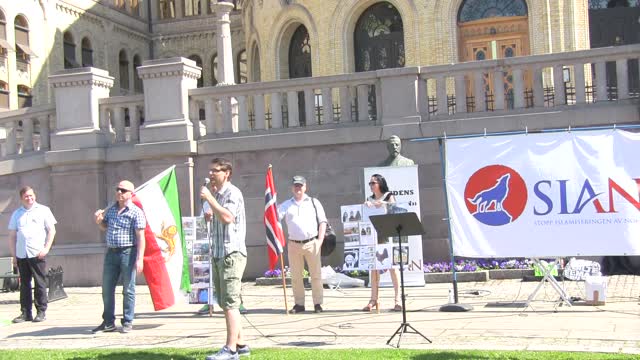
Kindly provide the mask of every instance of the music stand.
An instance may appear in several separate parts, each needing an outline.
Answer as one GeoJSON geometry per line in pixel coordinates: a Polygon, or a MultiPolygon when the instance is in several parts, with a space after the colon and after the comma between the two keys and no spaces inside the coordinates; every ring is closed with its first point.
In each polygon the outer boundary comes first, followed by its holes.
{"type": "Polygon", "coordinates": [[[396,347],[399,348],[402,335],[409,332],[417,334],[421,336],[431,344],[432,341],[409,324],[406,319],[406,313],[402,253],[402,236],[422,235],[424,231],[420,222],[416,214],[412,212],[381,215],[371,215],[369,218],[373,226],[377,233],[378,237],[398,237],[401,293],[402,307],[402,322],[400,326],[388,340],[386,344],[388,345],[396,335],[399,335],[396,347]],[[413,331],[408,331],[409,328],[413,331]]]}

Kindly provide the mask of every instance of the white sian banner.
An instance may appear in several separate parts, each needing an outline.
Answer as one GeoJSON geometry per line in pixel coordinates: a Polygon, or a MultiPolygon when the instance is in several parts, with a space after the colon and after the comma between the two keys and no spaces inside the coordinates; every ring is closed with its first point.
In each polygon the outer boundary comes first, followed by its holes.
{"type": "Polygon", "coordinates": [[[445,143],[446,187],[451,224],[451,236],[455,255],[469,257],[544,257],[569,256],[640,255],[640,162],[637,158],[640,153],[640,135],[618,130],[597,130],[454,139],[447,139],[445,143]]]}

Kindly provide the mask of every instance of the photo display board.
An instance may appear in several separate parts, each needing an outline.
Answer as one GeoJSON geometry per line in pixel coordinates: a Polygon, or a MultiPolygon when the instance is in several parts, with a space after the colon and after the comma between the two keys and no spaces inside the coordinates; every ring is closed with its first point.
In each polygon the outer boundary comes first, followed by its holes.
{"type": "Polygon", "coordinates": [[[413,212],[420,216],[418,179],[417,172],[417,166],[385,167],[365,168],[363,172],[363,182],[365,191],[362,204],[343,205],[340,210],[343,227],[344,250],[342,270],[373,270],[382,272],[381,286],[387,286],[391,284],[390,274],[386,270],[399,267],[401,255],[405,274],[405,284],[412,286],[424,286],[422,247],[422,236],[402,236],[402,244],[400,248],[397,237],[379,238],[369,218],[372,215],[382,215],[390,213],[413,212]],[[364,205],[365,199],[371,195],[368,183],[373,174],[381,174],[386,180],[390,191],[394,196],[397,202],[377,208],[364,205]]]}
{"type": "Polygon", "coordinates": [[[182,220],[190,272],[192,284],[191,283],[192,291],[189,295],[189,304],[208,304],[208,296],[210,273],[209,251],[210,243],[208,238],[207,225],[203,216],[197,217],[183,217],[182,220]]]}

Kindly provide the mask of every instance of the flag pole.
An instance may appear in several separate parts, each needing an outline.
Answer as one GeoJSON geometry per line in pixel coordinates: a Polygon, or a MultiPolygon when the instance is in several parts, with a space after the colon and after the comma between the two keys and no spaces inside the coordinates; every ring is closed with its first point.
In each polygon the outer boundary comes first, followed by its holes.
{"type": "Polygon", "coordinates": [[[281,273],[283,289],[285,308],[285,312],[288,316],[289,313],[288,308],[287,298],[286,287],[286,282],[284,266],[283,257],[283,253],[278,256],[280,257],[281,273]]]}

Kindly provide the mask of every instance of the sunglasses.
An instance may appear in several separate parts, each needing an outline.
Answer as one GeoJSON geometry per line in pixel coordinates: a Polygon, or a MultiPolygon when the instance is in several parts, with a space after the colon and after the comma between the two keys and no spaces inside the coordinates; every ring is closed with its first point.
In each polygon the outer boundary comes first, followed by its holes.
{"type": "Polygon", "coordinates": [[[377,182],[372,182],[374,181],[370,182],[369,183],[370,187],[371,186],[379,183],[377,182]]]}
{"type": "Polygon", "coordinates": [[[120,187],[116,188],[116,192],[118,192],[122,194],[124,194],[131,191],[131,190],[126,189],[122,188],[118,188],[120,187]]]}

